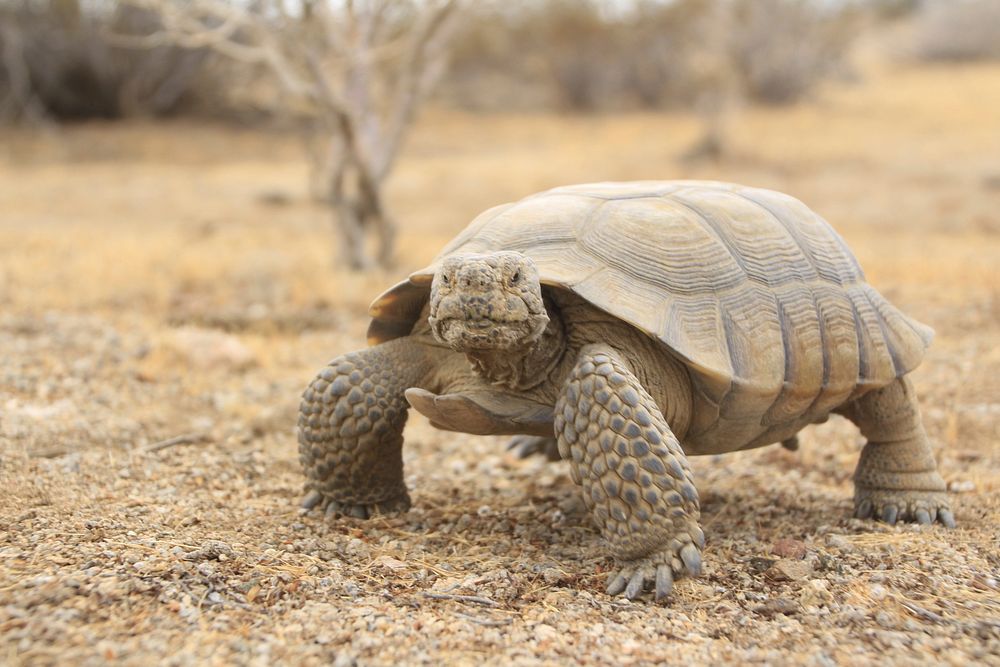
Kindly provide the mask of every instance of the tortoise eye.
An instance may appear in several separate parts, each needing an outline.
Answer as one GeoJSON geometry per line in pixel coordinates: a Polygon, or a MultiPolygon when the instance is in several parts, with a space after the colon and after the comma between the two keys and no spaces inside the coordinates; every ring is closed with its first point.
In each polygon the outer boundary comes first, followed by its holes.
{"type": "Polygon", "coordinates": [[[441,277],[442,283],[446,285],[450,285],[451,282],[449,276],[446,274],[442,274],[441,277]]]}
{"type": "Polygon", "coordinates": [[[515,284],[519,282],[521,277],[520,271],[518,270],[512,275],[511,279],[511,283],[515,284]]]}

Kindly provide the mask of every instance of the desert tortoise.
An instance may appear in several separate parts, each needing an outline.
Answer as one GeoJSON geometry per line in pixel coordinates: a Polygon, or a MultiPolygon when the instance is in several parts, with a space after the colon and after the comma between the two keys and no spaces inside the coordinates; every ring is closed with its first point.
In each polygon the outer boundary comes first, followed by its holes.
{"type": "Polygon", "coordinates": [[[667,594],[679,573],[699,573],[704,539],[699,523],[699,497],[686,456],[732,452],[783,441],[835,411],[853,420],[867,440],[855,473],[855,512],[858,517],[955,525],[907,373],[920,364],[932,330],[900,313],[867,283],[854,256],[834,229],[797,199],[773,191],[716,182],[672,181],[590,184],[557,188],[483,212],[427,267],[380,295],[370,308],[369,348],[333,359],[304,392],[299,419],[300,457],[308,479],[304,505],[357,517],[409,508],[401,455],[403,425],[411,405],[440,428],[479,434],[526,434],[541,443],[554,437],[617,564],[607,591],[633,598],[652,585],[657,600],[667,594]]]}

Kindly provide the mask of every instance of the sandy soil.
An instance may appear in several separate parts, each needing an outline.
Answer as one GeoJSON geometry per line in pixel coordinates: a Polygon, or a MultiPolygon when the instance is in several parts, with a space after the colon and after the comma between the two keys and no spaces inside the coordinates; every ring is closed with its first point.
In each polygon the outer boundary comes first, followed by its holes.
{"type": "Polygon", "coordinates": [[[677,159],[699,131],[694,118],[672,115],[573,117],[430,114],[421,122],[391,183],[391,202],[404,227],[397,270],[358,276],[337,269],[327,214],[308,202],[299,147],[295,139],[258,132],[185,125],[84,126],[52,133],[0,136],[0,664],[505,664],[778,663],[1000,663],[1000,121],[1000,67],[993,67],[873,70],[859,86],[830,89],[813,103],[783,110],[748,110],[735,120],[736,155],[722,164],[685,165],[677,159]],[[590,180],[676,177],[717,178],[782,189],[806,201],[843,232],[876,286],[904,310],[935,327],[939,336],[914,380],[923,398],[925,422],[954,497],[959,528],[875,525],[850,518],[850,477],[862,440],[842,418],[805,430],[798,453],[775,448],[696,461],[708,544],[704,577],[679,582],[667,606],[608,598],[601,592],[609,566],[563,463],[514,459],[499,439],[438,433],[417,416],[407,428],[406,467],[415,507],[408,515],[367,521],[301,516],[295,507],[301,491],[294,428],[299,393],[331,356],[362,346],[366,305],[381,289],[424,262],[480,209],[553,185],[590,180]]]}

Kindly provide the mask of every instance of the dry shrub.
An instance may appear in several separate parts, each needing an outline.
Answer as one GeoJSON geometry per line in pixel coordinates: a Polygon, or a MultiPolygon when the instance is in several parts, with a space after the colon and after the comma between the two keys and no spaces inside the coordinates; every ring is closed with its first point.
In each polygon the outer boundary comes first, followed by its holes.
{"type": "Polygon", "coordinates": [[[920,12],[917,19],[916,54],[921,59],[932,61],[960,61],[1000,59],[1000,3],[996,0],[936,0],[928,3],[920,12]]]}
{"type": "Polygon", "coordinates": [[[40,116],[64,120],[95,118],[118,118],[130,115],[168,115],[210,105],[209,100],[221,90],[208,71],[209,55],[205,50],[182,49],[169,46],[140,50],[124,48],[115,45],[113,34],[144,34],[158,29],[158,21],[155,15],[137,8],[112,2],[80,2],[76,0],[51,0],[40,2],[23,2],[0,0],[0,118],[40,116]]]}
{"type": "Polygon", "coordinates": [[[465,32],[458,42],[447,92],[450,99],[471,108],[531,108],[557,106],[578,110],[634,108],[691,107],[703,99],[706,87],[718,87],[721,81],[754,100],[769,103],[789,103],[806,95],[824,78],[844,70],[847,53],[857,32],[859,12],[850,5],[807,0],[636,0],[619,3],[561,0],[516,3],[479,3],[468,18],[465,32]]]}
{"type": "Polygon", "coordinates": [[[858,31],[861,15],[850,5],[823,4],[812,0],[742,0],[736,4],[733,29],[729,38],[732,60],[746,95],[756,101],[774,104],[795,102],[808,94],[820,81],[845,70],[847,53],[858,31]]]}

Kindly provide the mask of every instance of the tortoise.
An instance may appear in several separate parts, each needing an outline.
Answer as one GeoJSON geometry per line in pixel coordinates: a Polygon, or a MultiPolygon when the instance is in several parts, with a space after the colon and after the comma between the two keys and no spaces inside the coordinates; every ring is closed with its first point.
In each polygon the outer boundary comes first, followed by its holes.
{"type": "Polygon", "coordinates": [[[483,212],[425,268],[387,290],[372,303],[368,348],[338,357],[322,369],[303,394],[298,424],[301,462],[307,476],[305,508],[358,517],[409,509],[400,448],[409,406],[439,428],[475,434],[513,434],[521,451],[559,451],[616,562],[606,592],[634,599],[652,587],[656,601],[668,595],[677,576],[701,572],[704,535],[699,523],[699,496],[687,458],[792,442],[797,431],[836,412],[855,422],[866,439],[854,476],[856,517],[954,526],[954,518],[907,375],[920,363],[934,333],[899,311],[867,283],[856,258],[828,223],[795,198],[770,190],[710,181],[647,181],[574,185],[545,191],[483,212]]]}

